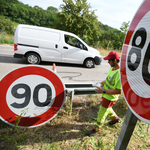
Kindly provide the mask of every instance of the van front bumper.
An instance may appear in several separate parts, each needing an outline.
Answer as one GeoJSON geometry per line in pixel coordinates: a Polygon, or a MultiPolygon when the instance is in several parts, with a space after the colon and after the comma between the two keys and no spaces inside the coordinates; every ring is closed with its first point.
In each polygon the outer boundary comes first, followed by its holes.
{"type": "Polygon", "coordinates": [[[95,62],[96,65],[100,65],[102,60],[102,57],[95,56],[97,57],[94,58],[95,62]]]}

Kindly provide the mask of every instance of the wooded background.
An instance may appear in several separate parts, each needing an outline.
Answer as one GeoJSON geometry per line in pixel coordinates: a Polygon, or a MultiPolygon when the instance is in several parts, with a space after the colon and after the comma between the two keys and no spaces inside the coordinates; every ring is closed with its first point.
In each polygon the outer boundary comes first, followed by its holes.
{"type": "Polygon", "coordinates": [[[96,18],[98,18],[95,14],[95,10],[92,10],[92,7],[89,5],[87,0],[63,0],[63,4],[60,5],[59,10],[57,8],[50,6],[47,7],[47,10],[42,9],[40,6],[36,6],[32,7],[16,0],[0,0],[0,34],[2,35],[4,32],[8,34],[14,34],[16,28],[18,24],[25,24],[46,27],[51,28],[58,29],[71,32],[77,35],[89,45],[98,48],[110,49],[117,50],[121,50],[127,30],[129,26],[129,22],[123,22],[119,30],[103,24],[96,18]]]}

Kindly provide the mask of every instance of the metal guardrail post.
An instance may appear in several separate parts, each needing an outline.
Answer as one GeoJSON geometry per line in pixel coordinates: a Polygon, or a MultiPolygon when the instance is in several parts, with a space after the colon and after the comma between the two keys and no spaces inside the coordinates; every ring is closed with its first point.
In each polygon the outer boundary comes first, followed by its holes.
{"type": "Polygon", "coordinates": [[[91,85],[93,84],[78,84],[74,83],[76,84],[65,84],[66,88],[67,102],[67,112],[70,108],[70,114],[72,114],[73,96],[76,95],[89,95],[96,94],[95,89],[96,88],[91,85]]]}
{"type": "Polygon", "coordinates": [[[71,115],[72,113],[72,102],[74,94],[74,90],[73,89],[71,90],[67,90],[67,113],[68,111],[71,115]]]}

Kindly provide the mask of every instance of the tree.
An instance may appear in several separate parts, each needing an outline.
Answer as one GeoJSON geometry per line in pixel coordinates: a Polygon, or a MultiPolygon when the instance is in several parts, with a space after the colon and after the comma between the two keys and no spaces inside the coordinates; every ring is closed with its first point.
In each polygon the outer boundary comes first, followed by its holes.
{"type": "Polygon", "coordinates": [[[77,35],[84,40],[87,39],[85,40],[91,43],[89,44],[93,44],[93,42],[96,42],[97,38],[99,35],[98,29],[99,29],[97,16],[96,16],[94,11],[91,10],[91,6],[87,3],[87,0],[63,0],[64,4],[60,5],[61,12],[59,13],[58,14],[58,20],[55,26],[55,28],[71,32],[77,35]]]}
{"type": "Polygon", "coordinates": [[[58,9],[52,6],[51,6],[47,8],[47,11],[50,11],[54,13],[54,14],[58,13],[58,9]]]}
{"type": "Polygon", "coordinates": [[[130,21],[126,22],[123,22],[120,28],[121,31],[125,34],[126,34],[129,26],[130,21]]]}

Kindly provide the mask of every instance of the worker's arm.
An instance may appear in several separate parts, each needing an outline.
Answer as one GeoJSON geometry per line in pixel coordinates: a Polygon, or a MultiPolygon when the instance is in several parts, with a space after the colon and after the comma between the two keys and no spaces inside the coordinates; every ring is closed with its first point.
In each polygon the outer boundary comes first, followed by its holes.
{"type": "MultiPolygon", "coordinates": [[[[110,90],[105,90],[105,94],[115,95],[116,94],[121,94],[121,89],[112,89],[110,90]]],[[[104,89],[103,88],[99,88],[97,87],[95,91],[98,93],[103,93],[104,89]]]]}
{"type": "Polygon", "coordinates": [[[104,85],[105,81],[106,80],[102,81],[99,83],[102,85],[104,85]]]}

